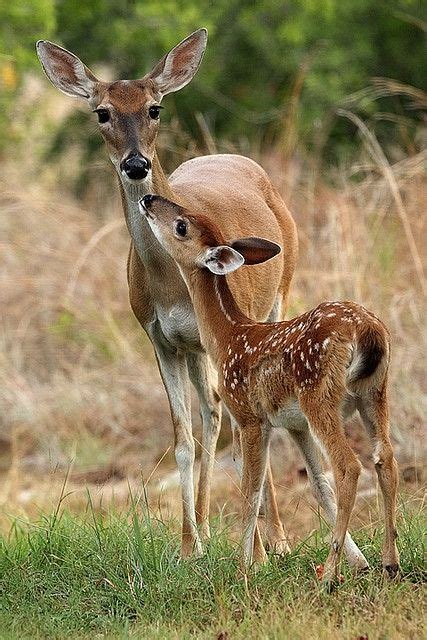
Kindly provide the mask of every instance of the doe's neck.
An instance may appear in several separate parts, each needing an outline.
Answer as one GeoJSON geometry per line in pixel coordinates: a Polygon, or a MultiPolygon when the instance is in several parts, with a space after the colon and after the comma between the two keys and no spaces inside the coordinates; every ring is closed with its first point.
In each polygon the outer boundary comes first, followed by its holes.
{"type": "Polygon", "coordinates": [[[161,166],[157,153],[156,151],[152,162],[151,179],[147,179],[139,184],[132,184],[124,180],[120,172],[118,172],[119,182],[123,208],[127,226],[133,243],[142,262],[147,265],[151,262],[154,257],[174,266],[174,262],[162,247],[152,232],[147,222],[140,212],[138,203],[143,196],[150,193],[159,195],[175,202],[178,200],[170,186],[161,166]]]}

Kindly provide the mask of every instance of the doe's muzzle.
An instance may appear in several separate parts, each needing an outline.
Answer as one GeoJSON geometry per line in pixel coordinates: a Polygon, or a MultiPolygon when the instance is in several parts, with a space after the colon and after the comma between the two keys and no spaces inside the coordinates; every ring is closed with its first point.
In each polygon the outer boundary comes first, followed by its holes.
{"type": "Polygon", "coordinates": [[[122,161],[121,166],[121,170],[132,180],[140,180],[145,178],[151,168],[151,161],[138,153],[135,153],[130,155],[122,161]]]}

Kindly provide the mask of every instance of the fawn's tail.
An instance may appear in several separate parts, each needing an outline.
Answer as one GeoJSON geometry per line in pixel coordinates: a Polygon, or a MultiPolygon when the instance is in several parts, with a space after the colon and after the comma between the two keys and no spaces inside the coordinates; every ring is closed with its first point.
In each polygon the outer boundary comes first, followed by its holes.
{"type": "Polygon", "coordinates": [[[350,382],[356,382],[371,377],[377,370],[379,366],[385,359],[388,366],[390,346],[387,333],[385,327],[375,325],[370,323],[366,323],[357,331],[354,355],[348,370],[347,379],[350,382]]]}

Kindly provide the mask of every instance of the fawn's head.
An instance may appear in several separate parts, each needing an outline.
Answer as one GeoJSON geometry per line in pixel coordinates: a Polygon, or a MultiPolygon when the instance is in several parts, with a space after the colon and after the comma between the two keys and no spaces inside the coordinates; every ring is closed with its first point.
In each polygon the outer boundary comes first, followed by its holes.
{"type": "Polygon", "coordinates": [[[244,264],[249,265],[258,264],[266,261],[278,254],[282,250],[279,245],[263,238],[253,237],[239,239],[232,242],[226,242],[219,228],[207,217],[201,214],[193,214],[181,206],[157,195],[150,194],[143,197],[139,202],[141,212],[146,218],[154,234],[160,243],[186,273],[199,269],[207,269],[217,275],[225,275],[234,271],[244,264]]]}
{"type": "Polygon", "coordinates": [[[139,80],[122,80],[110,83],[100,81],[74,54],[57,45],[45,40],[38,41],[36,45],[37,53],[44,70],[51,81],[57,88],[68,95],[84,98],[97,115],[101,133],[106,143],[111,160],[124,181],[133,184],[149,180],[158,129],[162,98],[169,93],[177,91],[190,82],[199,67],[207,42],[207,29],[199,29],[177,45],[156,64],[152,70],[139,80]]]}

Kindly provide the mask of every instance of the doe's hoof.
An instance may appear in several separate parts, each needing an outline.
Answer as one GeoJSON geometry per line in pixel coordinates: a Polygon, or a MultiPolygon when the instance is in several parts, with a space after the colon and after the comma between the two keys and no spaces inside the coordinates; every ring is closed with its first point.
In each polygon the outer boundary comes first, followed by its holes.
{"type": "Polygon", "coordinates": [[[275,555],[279,555],[282,556],[290,553],[291,551],[290,547],[286,539],[279,539],[269,545],[269,547],[275,555]]]}
{"type": "Polygon", "coordinates": [[[357,575],[357,576],[362,575],[369,573],[370,569],[370,568],[369,564],[365,563],[367,564],[354,565],[356,566],[352,567],[353,573],[357,575]]]}

